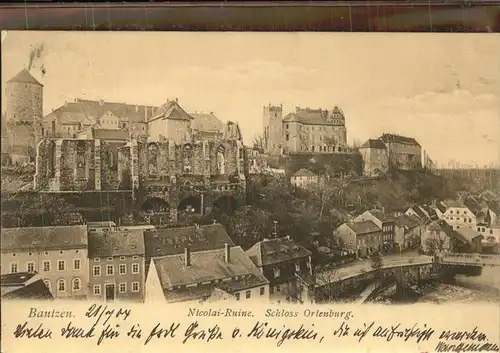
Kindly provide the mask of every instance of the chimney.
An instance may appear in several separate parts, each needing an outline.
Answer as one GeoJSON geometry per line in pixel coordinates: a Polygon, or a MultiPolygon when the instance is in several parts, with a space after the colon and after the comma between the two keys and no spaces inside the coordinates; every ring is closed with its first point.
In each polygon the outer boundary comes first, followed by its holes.
{"type": "Polygon", "coordinates": [[[178,98],[175,98],[176,103],[178,103],[178,98]]]}
{"type": "Polygon", "coordinates": [[[190,250],[189,248],[185,248],[184,251],[184,258],[185,266],[187,267],[191,266],[190,250]]]}
{"type": "Polygon", "coordinates": [[[225,246],[225,262],[228,263],[230,262],[230,248],[229,244],[226,243],[225,246]]]}

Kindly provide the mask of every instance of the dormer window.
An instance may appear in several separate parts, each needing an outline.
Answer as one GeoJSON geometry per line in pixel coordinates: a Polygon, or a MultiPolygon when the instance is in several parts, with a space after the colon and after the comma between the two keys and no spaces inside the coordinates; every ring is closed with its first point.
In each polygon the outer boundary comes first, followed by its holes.
{"type": "Polygon", "coordinates": [[[274,275],[274,277],[277,278],[280,276],[280,270],[279,268],[275,268],[273,269],[274,275]]]}
{"type": "Polygon", "coordinates": [[[217,174],[221,175],[225,174],[225,154],[224,156],[225,151],[223,146],[219,146],[217,150],[217,157],[216,155],[217,163],[217,171],[216,169],[217,174]]]}

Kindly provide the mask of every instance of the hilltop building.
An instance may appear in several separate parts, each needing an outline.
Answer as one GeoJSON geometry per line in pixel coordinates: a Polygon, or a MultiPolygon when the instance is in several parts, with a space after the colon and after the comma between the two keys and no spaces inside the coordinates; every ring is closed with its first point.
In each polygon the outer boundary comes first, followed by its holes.
{"type": "Polygon", "coordinates": [[[384,133],[379,139],[386,145],[388,152],[389,166],[401,170],[407,170],[422,169],[422,146],[413,138],[394,134],[384,133]]]}
{"type": "Polygon", "coordinates": [[[385,143],[379,139],[369,139],[359,149],[362,156],[363,162],[363,172],[364,176],[371,177],[376,177],[384,175],[388,171],[389,167],[389,155],[385,143]]]}
{"type": "Polygon", "coordinates": [[[273,106],[271,104],[263,107],[264,143],[264,152],[272,155],[276,155],[305,152],[324,153],[341,153],[346,151],[347,143],[347,132],[345,124],[345,117],[343,111],[336,106],[331,110],[304,108],[296,107],[296,111],[288,114],[283,117],[283,110],[282,106],[273,106]]]}
{"type": "Polygon", "coordinates": [[[43,85],[30,74],[28,70],[24,69],[6,83],[5,91],[6,103],[5,119],[1,123],[6,125],[5,130],[2,134],[2,154],[7,157],[9,163],[20,164],[32,162],[35,158],[35,152],[36,146],[43,133],[42,123],[43,113],[43,85]],[[3,133],[6,133],[5,140],[3,133]]]}

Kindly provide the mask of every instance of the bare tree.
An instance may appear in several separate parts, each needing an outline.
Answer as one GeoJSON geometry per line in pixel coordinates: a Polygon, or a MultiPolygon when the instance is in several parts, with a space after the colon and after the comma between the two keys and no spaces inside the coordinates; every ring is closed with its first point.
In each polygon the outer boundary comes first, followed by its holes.
{"type": "Polygon", "coordinates": [[[259,133],[257,133],[253,138],[253,148],[257,150],[261,153],[264,153],[265,147],[265,139],[263,135],[259,133]]]}
{"type": "Polygon", "coordinates": [[[434,255],[445,250],[447,241],[447,236],[444,232],[432,230],[430,230],[427,237],[424,242],[425,246],[425,252],[431,255],[434,255]]]}
{"type": "Polygon", "coordinates": [[[338,297],[341,292],[341,278],[338,272],[335,268],[331,267],[327,267],[320,270],[315,273],[316,290],[315,297],[316,303],[328,303],[333,301],[338,297]]]}

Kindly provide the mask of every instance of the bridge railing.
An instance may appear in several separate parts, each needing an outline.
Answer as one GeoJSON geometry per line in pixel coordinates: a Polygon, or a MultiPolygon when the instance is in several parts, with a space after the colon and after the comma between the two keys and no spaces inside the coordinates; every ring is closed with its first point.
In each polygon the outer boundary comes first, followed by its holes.
{"type": "Polygon", "coordinates": [[[467,265],[465,264],[486,265],[500,265],[500,256],[498,255],[467,254],[453,253],[446,254],[442,254],[438,255],[439,262],[445,264],[462,264],[467,265]]]}

